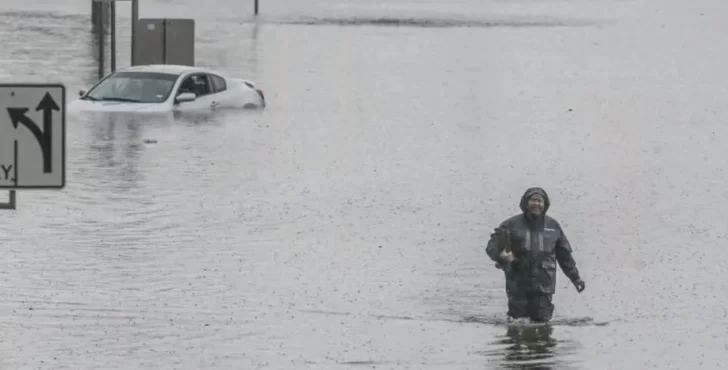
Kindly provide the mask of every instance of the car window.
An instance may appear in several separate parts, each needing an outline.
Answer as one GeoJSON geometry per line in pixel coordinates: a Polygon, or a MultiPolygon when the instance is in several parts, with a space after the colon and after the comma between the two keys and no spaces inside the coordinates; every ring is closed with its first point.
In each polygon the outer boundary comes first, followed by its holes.
{"type": "Polygon", "coordinates": [[[217,75],[211,74],[209,74],[210,80],[212,83],[212,85],[214,93],[218,93],[226,90],[226,84],[225,80],[221,77],[217,75]]]}
{"type": "Polygon", "coordinates": [[[187,77],[185,79],[180,86],[178,94],[189,92],[195,93],[197,97],[205,96],[212,93],[212,89],[209,83],[208,78],[203,74],[195,74],[187,77]]]}
{"type": "Polygon", "coordinates": [[[116,72],[100,82],[96,86],[91,89],[87,95],[90,99],[99,100],[110,100],[134,102],[147,103],[160,103],[166,101],[170,94],[178,76],[171,74],[151,72],[116,72]]]}

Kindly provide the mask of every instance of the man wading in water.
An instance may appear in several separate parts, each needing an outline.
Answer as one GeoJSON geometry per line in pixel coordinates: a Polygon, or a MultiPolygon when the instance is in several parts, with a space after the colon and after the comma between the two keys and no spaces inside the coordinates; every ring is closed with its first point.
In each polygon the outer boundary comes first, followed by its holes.
{"type": "Polygon", "coordinates": [[[547,193],[541,188],[536,187],[527,189],[520,201],[520,207],[523,213],[504,220],[491,236],[486,248],[487,255],[505,272],[509,319],[528,318],[535,322],[548,322],[552,318],[554,306],[551,302],[555,289],[557,263],[579,292],[584,290],[585,284],[581,279],[572,255],[572,249],[562,229],[556,220],[546,215],[550,203],[547,193]]]}

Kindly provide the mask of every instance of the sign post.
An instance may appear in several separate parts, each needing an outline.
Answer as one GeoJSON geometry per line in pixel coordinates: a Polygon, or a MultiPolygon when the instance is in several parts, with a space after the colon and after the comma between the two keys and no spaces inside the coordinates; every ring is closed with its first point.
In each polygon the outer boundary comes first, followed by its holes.
{"type": "Polygon", "coordinates": [[[16,190],[31,189],[61,189],[65,188],[66,168],[66,115],[65,111],[66,99],[66,87],[62,84],[26,83],[24,84],[0,84],[0,189],[10,190],[10,198],[8,203],[0,203],[0,209],[16,209],[16,190]]]}
{"type": "MultiPolygon", "coordinates": [[[[137,25],[139,18],[139,0],[92,0],[92,2],[103,3],[109,3],[109,8],[111,48],[111,72],[115,72],[116,66],[116,2],[121,1],[131,1],[131,6],[131,61],[130,65],[134,65],[135,55],[134,45],[136,41],[137,25]]],[[[99,40],[98,51],[100,60],[99,73],[99,80],[105,75],[103,64],[103,57],[105,54],[104,21],[103,16],[99,16],[98,20],[99,36],[99,40]]]]}
{"type": "Polygon", "coordinates": [[[10,190],[9,193],[9,199],[7,203],[0,203],[0,209],[13,210],[17,209],[16,208],[16,194],[15,190],[10,190]]]}

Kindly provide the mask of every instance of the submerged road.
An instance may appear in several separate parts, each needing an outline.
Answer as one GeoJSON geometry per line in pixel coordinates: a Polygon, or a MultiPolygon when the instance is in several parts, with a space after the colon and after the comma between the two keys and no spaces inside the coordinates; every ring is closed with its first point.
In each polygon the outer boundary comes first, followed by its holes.
{"type": "MultiPolygon", "coordinates": [[[[2,211],[0,274],[0,368],[15,369],[555,369],[719,369],[726,360],[727,251],[723,212],[728,200],[724,191],[727,91],[723,86],[728,54],[721,50],[728,10],[717,1],[484,2],[461,1],[457,7],[420,1],[378,3],[311,0],[291,5],[280,0],[261,2],[261,21],[251,20],[252,5],[226,0],[204,7],[193,1],[144,1],[140,16],[196,18],[198,63],[259,82],[270,102],[264,112],[206,114],[144,119],[127,116],[73,116],[68,118],[68,185],[64,191],[20,191],[17,212],[2,211]],[[566,229],[588,289],[579,295],[562,274],[558,275],[555,322],[549,327],[506,327],[503,277],[483,252],[491,228],[516,211],[522,190],[535,184],[548,189],[553,203],[550,211],[566,229]]],[[[96,70],[87,1],[66,0],[29,2],[9,0],[0,4],[1,80],[66,83],[70,98],[94,82],[96,70]]],[[[119,5],[119,66],[128,62],[128,5],[119,5]]]]}

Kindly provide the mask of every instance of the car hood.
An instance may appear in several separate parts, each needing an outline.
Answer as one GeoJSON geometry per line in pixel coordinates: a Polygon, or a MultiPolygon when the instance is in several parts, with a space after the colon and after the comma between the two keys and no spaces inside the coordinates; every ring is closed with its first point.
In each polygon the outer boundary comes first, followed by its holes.
{"type": "Polygon", "coordinates": [[[67,110],[71,112],[93,111],[94,112],[142,112],[146,113],[161,112],[170,112],[171,108],[165,103],[135,103],[112,101],[95,101],[78,99],[67,105],[67,110]]]}

